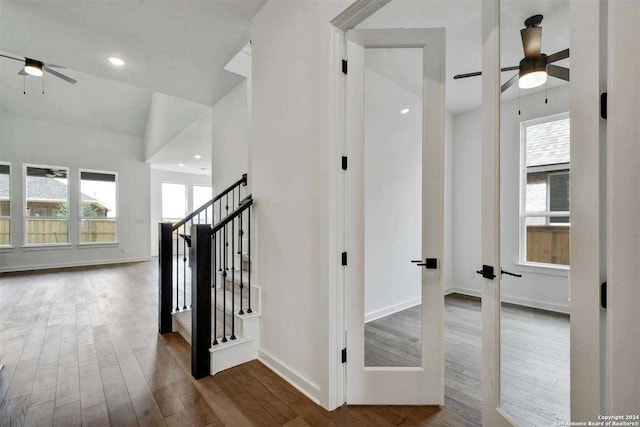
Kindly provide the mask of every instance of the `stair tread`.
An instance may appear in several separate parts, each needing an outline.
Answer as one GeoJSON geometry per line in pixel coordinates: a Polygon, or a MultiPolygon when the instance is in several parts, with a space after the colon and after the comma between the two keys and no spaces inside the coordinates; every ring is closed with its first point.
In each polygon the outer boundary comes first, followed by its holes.
{"type": "MultiPolygon", "coordinates": [[[[191,333],[192,329],[191,309],[188,309],[174,314],[179,314],[174,318],[187,333],[191,333]],[[189,314],[180,315],[183,313],[187,313],[189,314]]],[[[253,311],[252,313],[246,313],[243,315],[236,314],[236,325],[240,318],[243,320],[262,316],[260,312],[253,311]]],[[[217,329],[217,337],[219,338],[223,336],[223,324],[221,319],[222,313],[221,307],[217,311],[218,320],[217,329]]],[[[231,313],[227,311],[226,318],[226,336],[230,336],[231,328],[231,313]]],[[[240,338],[240,333],[235,334],[240,338]]],[[[213,312],[211,318],[213,321],[213,312]]]]}

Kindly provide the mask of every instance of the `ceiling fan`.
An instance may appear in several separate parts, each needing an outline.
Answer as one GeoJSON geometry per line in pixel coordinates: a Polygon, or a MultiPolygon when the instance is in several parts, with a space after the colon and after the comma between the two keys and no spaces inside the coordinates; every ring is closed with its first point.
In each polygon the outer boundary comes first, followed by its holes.
{"type": "Polygon", "coordinates": [[[49,169],[44,174],[45,177],[50,178],[59,178],[61,177],[66,178],[66,172],[65,170],[61,170],[49,169]]]}
{"type": "MultiPolygon", "coordinates": [[[[546,84],[548,75],[562,80],[569,81],[570,72],[569,68],[555,65],[553,63],[569,57],[569,48],[550,55],[541,53],[541,45],[542,29],[540,25],[543,19],[543,15],[534,15],[524,21],[525,28],[520,30],[525,57],[520,62],[518,66],[513,66],[501,68],[501,72],[518,70],[518,73],[507,80],[501,87],[501,93],[504,92],[516,82],[521,89],[530,89],[546,84]]],[[[456,75],[452,78],[458,79],[482,75],[481,71],[456,75]]]]}
{"type": "Polygon", "coordinates": [[[26,57],[22,59],[0,53],[0,57],[2,57],[25,63],[23,67],[18,73],[20,75],[25,76],[29,75],[38,77],[42,77],[44,72],[46,72],[67,82],[73,84],[77,83],[76,80],[53,69],[54,68],[66,68],[61,66],[51,64],[47,64],[31,58],[26,57]]]}

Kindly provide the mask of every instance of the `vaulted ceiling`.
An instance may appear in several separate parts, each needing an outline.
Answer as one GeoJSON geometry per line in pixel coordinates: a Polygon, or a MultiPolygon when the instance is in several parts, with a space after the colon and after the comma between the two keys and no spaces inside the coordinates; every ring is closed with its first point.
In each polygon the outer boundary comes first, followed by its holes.
{"type": "Polygon", "coordinates": [[[214,103],[242,80],[238,75],[224,71],[224,67],[249,40],[249,22],[265,0],[222,0],[170,2],[160,1],[92,1],[88,0],[36,2],[2,0],[0,20],[0,50],[65,66],[74,70],[152,90],[208,105],[214,103]],[[123,58],[127,63],[125,67],[113,68],[105,59],[113,55],[123,58]]]}

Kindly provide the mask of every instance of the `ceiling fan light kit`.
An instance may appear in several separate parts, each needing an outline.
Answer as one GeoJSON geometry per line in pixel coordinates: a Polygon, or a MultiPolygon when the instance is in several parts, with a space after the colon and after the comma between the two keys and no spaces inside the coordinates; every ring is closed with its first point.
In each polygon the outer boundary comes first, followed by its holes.
{"type": "Polygon", "coordinates": [[[53,69],[54,68],[65,68],[58,65],[49,64],[35,59],[25,57],[22,59],[12,56],[0,53],[0,57],[9,59],[23,63],[24,65],[18,73],[18,75],[25,76],[43,77],[45,72],[53,76],[72,84],[78,83],[76,80],[53,69]]]}
{"type": "Polygon", "coordinates": [[[24,71],[28,74],[32,76],[41,77],[43,76],[43,63],[39,61],[28,58],[25,58],[25,62],[24,71]]]}
{"type": "Polygon", "coordinates": [[[519,70],[519,77],[518,84],[521,89],[529,89],[541,86],[547,82],[547,54],[541,54],[537,57],[524,58],[520,61],[519,70]]]}

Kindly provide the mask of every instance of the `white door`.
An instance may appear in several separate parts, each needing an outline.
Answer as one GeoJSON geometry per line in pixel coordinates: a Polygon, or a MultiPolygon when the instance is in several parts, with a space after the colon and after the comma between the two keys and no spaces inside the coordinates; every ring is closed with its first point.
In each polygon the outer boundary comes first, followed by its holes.
{"type": "MultiPolygon", "coordinates": [[[[604,166],[600,157],[604,122],[599,116],[600,93],[606,89],[604,76],[598,62],[603,60],[600,41],[603,36],[603,9],[599,1],[572,0],[570,4],[571,23],[580,21],[581,25],[571,25],[570,35],[571,67],[571,184],[570,203],[571,207],[570,336],[570,405],[570,418],[574,421],[598,421],[598,415],[607,412],[603,400],[606,378],[601,368],[602,352],[603,311],[600,307],[600,283],[606,279],[602,258],[605,243],[600,232],[604,228],[601,208],[604,198],[601,177],[604,166]]],[[[481,264],[494,268],[483,281],[482,302],[483,400],[483,425],[498,426],[519,425],[503,408],[501,401],[501,327],[500,186],[500,96],[500,33],[501,13],[500,0],[483,0],[482,149],[482,252],[481,264]]],[[[521,1],[524,17],[529,16],[529,4],[521,1]]],[[[519,398],[527,399],[525,392],[519,398]]]]}
{"type": "MultiPolygon", "coordinates": [[[[445,50],[445,29],[386,29],[382,30],[352,30],[347,32],[348,73],[347,78],[347,142],[348,168],[346,188],[346,228],[348,259],[346,289],[347,365],[347,404],[393,404],[442,405],[444,401],[444,360],[443,329],[444,298],[441,278],[444,262],[444,190],[445,50]],[[395,65],[400,74],[422,68],[418,81],[422,90],[406,97],[419,96],[421,114],[412,118],[410,108],[395,107],[393,120],[416,119],[421,128],[415,152],[407,152],[406,138],[399,138],[397,133],[390,132],[387,147],[388,159],[378,157],[377,163],[367,157],[367,144],[380,135],[370,135],[364,128],[372,98],[365,95],[366,50],[381,50],[393,57],[395,49],[410,49],[414,52],[400,52],[410,57],[417,49],[422,58],[416,67],[404,68],[392,63],[378,64],[378,71],[370,74],[381,81],[387,101],[380,108],[387,107],[396,100],[390,88],[395,88],[391,74],[395,65]],[[407,171],[398,161],[403,158],[418,166],[416,197],[395,201],[396,192],[377,210],[364,195],[381,195],[367,180],[367,168],[384,177],[380,182],[385,185],[407,171]],[[390,291],[397,282],[411,281],[414,276],[416,281],[417,296],[390,303],[400,291],[390,291]],[[386,306],[372,310],[366,309],[372,292],[366,285],[384,277],[381,288],[376,289],[378,303],[390,302],[386,306]],[[396,238],[404,222],[418,212],[414,233],[404,240],[396,238]],[[408,250],[405,245],[413,244],[415,236],[415,254],[406,254],[405,264],[385,266],[385,257],[392,258],[408,250]],[[374,221],[389,234],[372,248],[365,236],[377,236],[377,229],[370,229],[374,221]],[[376,351],[386,351],[389,357],[369,358],[376,351]],[[396,330],[384,329],[386,324],[396,330]],[[365,272],[378,271],[375,275],[365,272]]],[[[405,191],[401,183],[396,191],[405,191]]]]}

